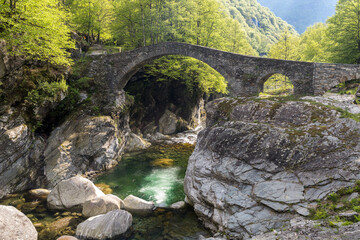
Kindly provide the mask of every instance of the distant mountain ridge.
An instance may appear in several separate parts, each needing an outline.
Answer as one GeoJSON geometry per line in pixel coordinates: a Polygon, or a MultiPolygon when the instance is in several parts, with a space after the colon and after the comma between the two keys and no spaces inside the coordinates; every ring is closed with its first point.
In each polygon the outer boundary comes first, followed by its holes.
{"type": "Polygon", "coordinates": [[[339,0],[257,0],[260,4],[268,8],[277,15],[295,27],[295,28],[299,33],[303,33],[307,27],[311,26],[317,22],[325,22],[327,18],[335,13],[335,7],[338,1],[339,0]]]}
{"type": "Polygon", "coordinates": [[[276,43],[279,39],[281,33],[287,29],[291,32],[296,33],[295,28],[279,17],[278,17],[266,7],[264,7],[255,0],[217,0],[225,7],[224,11],[231,15],[231,16],[242,24],[247,35],[250,43],[254,49],[258,51],[260,55],[266,54],[268,51],[271,44],[276,43]]]}

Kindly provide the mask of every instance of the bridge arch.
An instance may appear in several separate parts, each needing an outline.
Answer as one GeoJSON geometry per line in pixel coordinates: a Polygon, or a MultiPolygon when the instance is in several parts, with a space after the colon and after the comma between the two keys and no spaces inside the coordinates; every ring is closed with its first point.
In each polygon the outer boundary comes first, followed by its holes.
{"type": "Polygon", "coordinates": [[[158,45],[143,47],[139,52],[139,48],[122,54],[122,58],[131,58],[132,60],[125,64],[117,76],[115,81],[121,89],[125,87],[127,83],[131,78],[140,68],[156,59],[166,56],[174,55],[190,57],[196,59],[205,63],[218,72],[228,81],[231,79],[231,75],[228,72],[219,61],[219,56],[210,51],[212,53],[206,52],[212,49],[191,45],[178,43],[166,43],[158,45]]]}
{"type": "Polygon", "coordinates": [[[294,82],[296,85],[296,82],[292,80],[290,75],[286,73],[272,72],[268,74],[267,74],[263,77],[260,80],[260,86],[261,92],[265,92],[265,85],[271,78],[275,76],[278,77],[285,77],[287,78],[286,81],[289,81],[291,84],[294,92],[294,82]]]}

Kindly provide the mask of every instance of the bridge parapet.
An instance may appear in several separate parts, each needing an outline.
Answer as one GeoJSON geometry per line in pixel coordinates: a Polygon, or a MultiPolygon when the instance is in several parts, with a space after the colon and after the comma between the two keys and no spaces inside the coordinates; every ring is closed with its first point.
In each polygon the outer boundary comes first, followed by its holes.
{"type": "Polygon", "coordinates": [[[131,77],[144,65],[157,58],[168,55],[179,55],[191,57],[204,62],[224,76],[228,83],[228,89],[231,96],[247,96],[256,94],[262,91],[264,83],[271,75],[278,73],[288,76],[294,86],[294,94],[300,94],[319,95],[341,82],[360,77],[360,70],[359,65],[357,65],[314,63],[273,59],[249,56],[226,52],[210,48],[182,43],[169,42],[140,48],[125,52],[107,55],[96,56],[92,56],[92,62],[89,71],[89,76],[92,77],[111,93],[118,91],[124,88],[131,77]]]}

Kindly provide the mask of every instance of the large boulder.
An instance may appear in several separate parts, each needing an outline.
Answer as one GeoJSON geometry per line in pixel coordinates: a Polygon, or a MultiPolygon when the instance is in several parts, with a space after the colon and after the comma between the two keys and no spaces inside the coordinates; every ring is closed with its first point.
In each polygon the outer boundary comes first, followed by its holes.
{"type": "Polygon", "coordinates": [[[125,147],[125,151],[127,152],[131,152],[145,149],[151,146],[151,143],[147,141],[141,137],[131,132],[127,140],[125,147]]]}
{"type": "Polygon", "coordinates": [[[30,240],[37,240],[38,234],[34,226],[30,220],[21,212],[15,208],[11,206],[4,206],[0,205],[0,227],[1,231],[0,238],[5,240],[9,239],[30,240]]]}
{"type": "Polygon", "coordinates": [[[99,189],[89,180],[80,176],[76,176],[69,179],[59,182],[55,187],[50,193],[47,199],[49,209],[70,209],[74,207],[82,206],[85,202],[93,199],[99,197],[106,195],[99,189]]]}
{"type": "Polygon", "coordinates": [[[82,214],[86,217],[90,217],[98,215],[104,214],[113,210],[124,208],[124,204],[122,200],[118,197],[114,195],[110,194],[102,196],[98,197],[85,202],[83,206],[82,214]]]}
{"type": "Polygon", "coordinates": [[[128,195],[124,200],[124,206],[125,210],[126,210],[133,214],[140,215],[145,215],[149,214],[154,210],[155,206],[153,202],[144,200],[135,196],[131,195],[128,195]]]}
{"type": "Polygon", "coordinates": [[[196,213],[209,229],[215,232],[224,232],[232,238],[246,238],[288,225],[289,220],[299,215],[309,215],[309,210],[318,199],[324,199],[327,195],[344,187],[351,186],[360,178],[360,123],[351,119],[343,118],[341,113],[326,106],[304,102],[282,102],[274,100],[230,99],[217,99],[207,105],[207,128],[200,132],[195,150],[189,160],[184,186],[188,202],[193,205],[196,213]]]}
{"type": "Polygon", "coordinates": [[[24,190],[35,184],[39,178],[37,173],[43,166],[39,156],[41,155],[43,145],[43,141],[34,137],[32,131],[26,124],[24,119],[20,116],[16,117],[13,109],[5,107],[0,107],[0,182],[1,186],[0,191],[0,199],[9,193],[24,190]]]}
{"type": "Polygon", "coordinates": [[[179,119],[177,115],[172,112],[166,109],[164,113],[159,120],[159,125],[158,123],[159,128],[159,132],[166,135],[173,134],[177,132],[177,128],[180,120],[179,119]]]}
{"type": "Polygon", "coordinates": [[[121,237],[124,233],[125,235],[132,225],[132,215],[126,211],[122,210],[114,210],[106,214],[95,216],[90,218],[78,225],[76,232],[76,236],[81,239],[85,238],[86,239],[93,239],[97,240],[108,239],[116,237],[121,237]]]}
{"type": "Polygon", "coordinates": [[[117,164],[117,159],[125,142],[122,135],[120,137],[116,122],[110,116],[92,117],[89,116],[85,117],[72,116],[66,122],[52,132],[47,142],[47,146],[44,152],[45,170],[45,174],[50,188],[54,187],[61,180],[66,179],[74,175],[88,171],[98,171],[110,168],[117,164]]]}

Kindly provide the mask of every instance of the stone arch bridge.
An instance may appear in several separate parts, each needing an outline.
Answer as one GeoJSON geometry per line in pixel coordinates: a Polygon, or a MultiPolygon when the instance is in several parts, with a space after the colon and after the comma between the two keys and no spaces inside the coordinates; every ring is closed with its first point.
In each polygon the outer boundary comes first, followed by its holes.
{"type": "Polygon", "coordinates": [[[360,78],[360,65],[342,64],[316,63],[282,60],[265,58],[242,55],[189,44],[173,42],[167,42],[160,44],[144,47],[129,51],[113,54],[103,54],[91,56],[92,60],[89,67],[88,76],[93,78],[97,83],[101,82],[107,93],[109,93],[123,89],[129,80],[143,65],[148,63],[157,58],[167,55],[180,55],[192,57],[206,63],[224,76],[228,83],[229,96],[248,96],[256,94],[262,91],[264,83],[271,75],[279,73],[289,77],[294,86],[294,94],[317,95],[321,94],[340,83],[349,80],[360,78]]]}

